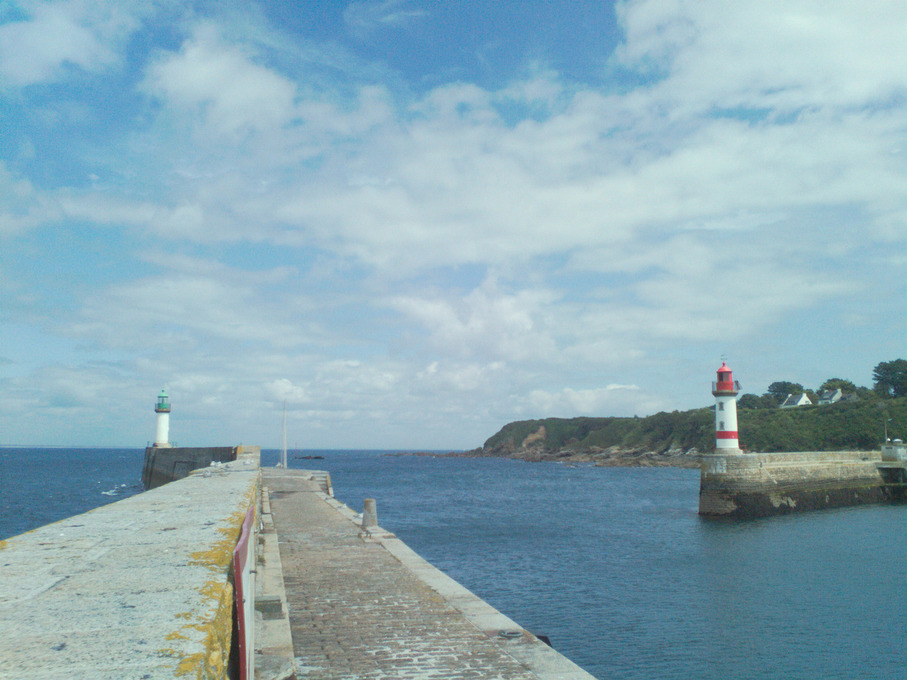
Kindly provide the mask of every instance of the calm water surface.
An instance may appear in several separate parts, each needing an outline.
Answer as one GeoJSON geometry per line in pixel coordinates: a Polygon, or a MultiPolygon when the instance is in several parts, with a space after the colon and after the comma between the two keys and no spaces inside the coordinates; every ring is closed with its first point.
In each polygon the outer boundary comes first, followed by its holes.
{"type": "MultiPolygon", "coordinates": [[[[427,559],[529,630],[549,636],[555,647],[599,678],[906,678],[904,634],[907,629],[906,506],[870,506],[748,522],[704,521],[697,516],[698,474],[697,470],[575,467],[504,460],[386,456],[378,452],[305,452],[324,456],[324,460],[291,459],[291,466],[330,470],[337,498],[361,512],[363,498],[377,498],[379,521],[427,559]]],[[[85,503],[118,500],[101,492],[134,493],[141,468],[142,451],[29,451],[0,449],[0,538],[87,509],[85,503]],[[55,469],[62,480],[48,480],[48,469],[55,469]]],[[[276,463],[278,453],[265,451],[262,464],[276,463]]]]}
{"type": "Polygon", "coordinates": [[[143,491],[140,478],[145,449],[87,449],[33,448],[0,448],[0,540],[83,512],[143,491]]]}

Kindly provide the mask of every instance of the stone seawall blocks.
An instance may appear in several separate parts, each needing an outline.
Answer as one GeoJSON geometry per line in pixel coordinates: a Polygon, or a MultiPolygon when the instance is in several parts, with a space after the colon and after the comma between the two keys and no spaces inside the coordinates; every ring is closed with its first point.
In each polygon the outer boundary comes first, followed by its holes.
{"type": "Polygon", "coordinates": [[[153,489],[172,481],[185,478],[194,470],[210,466],[212,462],[226,463],[235,460],[237,456],[237,447],[152,447],[146,447],[142,476],[142,482],[145,489],[153,489]]]}
{"type": "Polygon", "coordinates": [[[892,495],[878,470],[879,452],[798,452],[792,453],[717,455],[704,457],[701,470],[699,513],[705,516],[759,517],[800,511],[888,501],[892,495]]]}

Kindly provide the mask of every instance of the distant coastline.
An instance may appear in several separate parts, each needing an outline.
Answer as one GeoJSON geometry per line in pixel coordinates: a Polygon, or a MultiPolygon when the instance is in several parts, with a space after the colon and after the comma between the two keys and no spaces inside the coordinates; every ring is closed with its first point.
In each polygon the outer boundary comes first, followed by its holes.
{"type": "MultiPolygon", "coordinates": [[[[549,451],[538,448],[519,449],[504,455],[504,457],[531,462],[558,462],[570,464],[589,464],[605,467],[667,467],[700,468],[700,453],[695,449],[686,450],[674,449],[663,452],[659,452],[614,446],[606,449],[564,449],[549,451]]],[[[501,455],[497,453],[487,453],[481,448],[458,455],[474,457],[501,455]]]]}
{"type": "Polygon", "coordinates": [[[538,448],[517,449],[512,451],[488,451],[482,448],[444,453],[419,451],[389,453],[384,455],[393,456],[447,457],[462,457],[471,458],[492,457],[507,458],[529,462],[555,462],[567,464],[589,464],[605,467],[661,467],[700,468],[700,453],[694,450],[673,450],[663,453],[634,449],[624,449],[616,446],[608,449],[591,449],[587,450],[567,449],[548,451],[538,448]]]}
{"type": "MultiPolygon", "coordinates": [[[[448,455],[480,457],[501,457],[529,461],[548,461],[616,467],[663,467],[699,468],[703,456],[715,452],[715,418],[713,406],[684,411],[660,412],[646,417],[602,417],[546,418],[511,422],[505,425],[477,449],[448,455]]],[[[863,389],[858,400],[794,408],[746,407],[743,398],[738,412],[741,449],[748,452],[771,453],[807,451],[875,451],[886,437],[904,436],[907,431],[907,397],[883,398],[874,392],[863,389]]]]}

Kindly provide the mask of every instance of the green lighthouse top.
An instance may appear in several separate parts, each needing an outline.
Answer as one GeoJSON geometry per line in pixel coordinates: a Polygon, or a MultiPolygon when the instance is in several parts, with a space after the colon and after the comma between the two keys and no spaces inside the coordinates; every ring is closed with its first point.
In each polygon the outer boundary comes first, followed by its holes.
{"type": "Polygon", "coordinates": [[[160,413],[169,413],[171,409],[168,396],[163,389],[159,395],[158,395],[155,407],[155,412],[160,413]]]}

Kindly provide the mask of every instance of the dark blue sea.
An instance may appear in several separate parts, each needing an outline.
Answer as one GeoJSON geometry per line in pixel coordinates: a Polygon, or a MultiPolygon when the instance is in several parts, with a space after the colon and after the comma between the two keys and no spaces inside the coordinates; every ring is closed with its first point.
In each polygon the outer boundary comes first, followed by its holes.
{"type": "MultiPolygon", "coordinates": [[[[707,521],[697,515],[698,471],[668,468],[601,468],[492,459],[391,456],[378,452],[307,451],[289,455],[292,467],[330,470],[337,498],[361,512],[363,498],[376,498],[379,522],[431,562],[529,630],[549,637],[554,647],[599,678],[812,679],[907,678],[907,505],[871,506],[752,521],[707,521]],[[296,455],[323,455],[322,460],[304,460],[296,455]]],[[[142,450],[42,449],[0,449],[0,539],[140,491],[142,450]]],[[[275,464],[278,453],[265,451],[262,464],[275,464]]]]}

